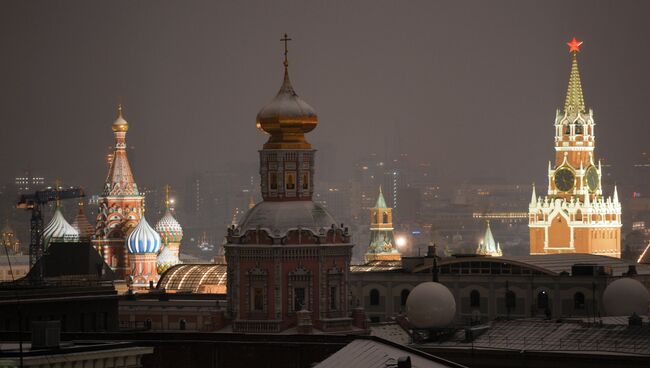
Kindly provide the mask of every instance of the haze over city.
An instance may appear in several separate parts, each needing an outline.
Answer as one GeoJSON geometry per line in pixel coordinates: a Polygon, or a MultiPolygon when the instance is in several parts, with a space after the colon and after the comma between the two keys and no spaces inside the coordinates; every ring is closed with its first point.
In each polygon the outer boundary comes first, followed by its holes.
{"type": "Polygon", "coordinates": [[[344,181],[351,175],[351,163],[371,152],[386,157],[406,152],[413,161],[432,161],[440,180],[454,183],[485,177],[520,183],[545,182],[543,170],[551,150],[554,111],[563,105],[569,56],[562,42],[574,36],[584,39],[582,69],[587,107],[593,107],[598,121],[598,154],[617,169],[619,184],[627,179],[625,167],[646,149],[650,129],[643,118],[650,93],[650,45],[644,40],[650,29],[645,17],[650,8],[646,2],[584,1],[511,1],[397,2],[393,1],[261,2],[195,2],[179,8],[174,1],[88,3],[69,1],[43,3],[14,1],[6,3],[0,19],[1,68],[3,72],[0,105],[4,125],[12,129],[1,136],[0,155],[12,160],[2,160],[2,172],[18,173],[26,168],[98,191],[105,176],[104,157],[112,141],[107,126],[114,118],[118,99],[122,100],[130,124],[129,144],[137,147],[136,176],[143,186],[163,181],[176,186],[193,171],[256,163],[257,148],[266,138],[254,130],[256,111],[272,97],[282,76],[282,49],[278,38],[286,31],[291,35],[290,56],[292,79],[297,92],[315,107],[321,122],[311,141],[319,151],[317,159],[333,180],[344,181]]]}

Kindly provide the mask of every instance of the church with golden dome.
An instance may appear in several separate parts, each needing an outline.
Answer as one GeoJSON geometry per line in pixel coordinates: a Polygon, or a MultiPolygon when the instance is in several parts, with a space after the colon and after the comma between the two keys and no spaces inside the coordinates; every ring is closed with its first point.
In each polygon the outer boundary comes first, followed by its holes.
{"type": "Polygon", "coordinates": [[[572,63],[564,109],[556,112],[554,128],[555,132],[555,161],[548,164],[548,190],[546,195],[538,197],[534,185],[529,206],[530,255],[561,253],[586,253],[621,258],[621,208],[616,187],[608,198],[604,195],[602,179],[603,175],[602,165],[595,155],[595,123],[593,109],[586,109],[578,65],[578,55],[582,43],[574,38],[569,44],[572,63]]]}
{"type": "Polygon", "coordinates": [[[249,210],[240,222],[228,229],[225,250],[227,265],[227,297],[229,314],[232,318],[233,332],[279,332],[295,327],[307,332],[313,328],[324,331],[350,330],[353,322],[349,315],[349,270],[353,244],[348,229],[336,221],[326,208],[312,200],[314,185],[315,151],[304,135],[317,127],[318,120],[314,109],[296,94],[290,80],[286,44],[289,39],[285,36],[284,78],[279,92],[257,115],[257,127],[268,135],[268,139],[259,152],[262,201],[249,210]]]}

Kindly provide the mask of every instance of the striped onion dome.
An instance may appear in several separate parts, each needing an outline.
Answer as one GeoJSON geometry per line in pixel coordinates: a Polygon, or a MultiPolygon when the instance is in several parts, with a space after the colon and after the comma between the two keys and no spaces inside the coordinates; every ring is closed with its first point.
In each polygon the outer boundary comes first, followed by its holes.
{"type": "Polygon", "coordinates": [[[160,253],[157,258],[157,270],[159,274],[163,273],[168,269],[173,266],[180,263],[179,258],[175,257],[172,251],[169,246],[165,246],[160,253]]]}
{"type": "Polygon", "coordinates": [[[143,215],[135,228],[131,231],[126,240],[126,245],[129,253],[135,254],[156,253],[159,251],[161,244],[161,239],[159,235],[149,224],[143,215]]]}
{"type": "Polygon", "coordinates": [[[59,206],[57,207],[52,218],[43,231],[43,242],[44,248],[47,248],[52,241],[73,242],[77,242],[79,238],[79,234],[77,230],[70,225],[64,217],[59,206]]]}
{"type": "Polygon", "coordinates": [[[164,242],[180,243],[183,236],[183,231],[181,226],[178,222],[174,217],[169,209],[167,209],[164,215],[158,222],[155,226],[155,230],[157,231],[164,242]]]}
{"type": "Polygon", "coordinates": [[[77,215],[73,221],[71,225],[78,233],[80,237],[85,238],[89,238],[94,235],[95,231],[95,227],[89,223],[87,218],[84,213],[83,202],[80,202],[79,206],[79,210],[77,215]]]}

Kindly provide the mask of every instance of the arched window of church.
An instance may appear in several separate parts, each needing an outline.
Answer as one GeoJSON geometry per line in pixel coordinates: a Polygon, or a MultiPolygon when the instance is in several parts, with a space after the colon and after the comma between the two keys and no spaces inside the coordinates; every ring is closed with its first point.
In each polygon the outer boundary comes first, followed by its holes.
{"type": "Polygon", "coordinates": [[[270,174],[269,181],[269,185],[271,190],[277,190],[278,186],[277,175],[277,173],[273,172],[271,173],[270,174]]]}
{"type": "Polygon", "coordinates": [[[405,306],[407,301],[410,290],[406,289],[403,289],[400,294],[400,296],[401,306],[405,306]]]}
{"type": "Polygon", "coordinates": [[[480,307],[480,292],[476,290],[472,290],[470,293],[470,307],[476,307],[476,308],[480,307]]]}
{"type": "Polygon", "coordinates": [[[379,216],[378,212],[374,212],[373,217],[374,217],[374,221],[375,223],[379,223],[379,216]]]}
{"type": "Polygon", "coordinates": [[[293,172],[288,172],[286,175],[286,189],[289,190],[295,190],[295,176],[293,172]]]}
{"type": "Polygon", "coordinates": [[[376,289],[372,289],[370,292],[370,305],[372,306],[376,306],[380,304],[380,294],[378,290],[376,289]]]}
{"type": "Polygon", "coordinates": [[[304,190],[308,190],[309,188],[309,174],[305,172],[305,173],[302,174],[302,189],[304,190]]]}
{"type": "Polygon", "coordinates": [[[581,292],[576,292],[574,295],[574,309],[579,310],[583,310],[585,307],[585,295],[581,292]]]}
{"type": "Polygon", "coordinates": [[[544,290],[538,293],[537,298],[537,305],[538,309],[547,309],[549,306],[549,301],[548,292],[544,290]]]}
{"type": "Polygon", "coordinates": [[[577,124],[575,130],[575,134],[583,135],[581,134],[583,134],[583,125],[581,124],[577,124]]]}
{"type": "Polygon", "coordinates": [[[388,219],[388,214],[387,212],[383,212],[383,223],[386,224],[389,222],[388,219]]]}
{"type": "Polygon", "coordinates": [[[568,125],[565,125],[565,133],[566,135],[570,135],[570,125],[566,124],[568,125]]]}

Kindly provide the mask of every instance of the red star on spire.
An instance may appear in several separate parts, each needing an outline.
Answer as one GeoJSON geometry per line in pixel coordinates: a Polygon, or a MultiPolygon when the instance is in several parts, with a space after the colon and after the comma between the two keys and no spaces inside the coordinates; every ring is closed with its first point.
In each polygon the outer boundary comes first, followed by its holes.
{"type": "Polygon", "coordinates": [[[580,52],[580,46],[581,46],[583,42],[581,41],[579,41],[574,37],[571,41],[567,43],[570,49],[569,52],[580,52]]]}

